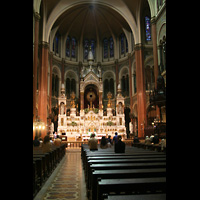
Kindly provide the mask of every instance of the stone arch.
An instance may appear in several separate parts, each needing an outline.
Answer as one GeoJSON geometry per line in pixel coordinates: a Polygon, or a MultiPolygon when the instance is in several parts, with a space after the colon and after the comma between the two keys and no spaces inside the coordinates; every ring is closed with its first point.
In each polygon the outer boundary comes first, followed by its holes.
{"type": "MultiPolygon", "coordinates": [[[[106,0],[100,0],[92,3],[95,4],[100,4],[110,8],[114,10],[119,14],[126,20],[130,27],[132,31],[134,37],[134,41],[137,43],[139,42],[139,38],[137,30],[139,30],[138,29],[135,18],[133,16],[128,8],[125,4],[125,3],[121,1],[111,0],[109,2],[106,0]]],[[[46,29],[44,41],[48,41],[51,29],[53,26],[53,25],[59,16],[63,14],[66,10],[71,8],[77,5],[80,5],[88,2],[83,1],[85,2],[76,1],[76,2],[73,0],[63,1],[61,0],[52,11],[47,21],[46,25],[46,29]]]]}

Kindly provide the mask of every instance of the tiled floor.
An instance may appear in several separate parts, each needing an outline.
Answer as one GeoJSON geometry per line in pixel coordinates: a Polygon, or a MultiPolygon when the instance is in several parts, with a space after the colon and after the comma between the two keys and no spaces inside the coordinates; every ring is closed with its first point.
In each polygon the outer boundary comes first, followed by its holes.
{"type": "Polygon", "coordinates": [[[66,154],[65,156],[57,167],[54,172],[49,178],[39,193],[34,200],[62,200],[66,199],[77,200],[89,200],[86,196],[86,186],[84,176],[84,172],[82,166],[81,154],[81,150],[82,149],[79,148],[75,149],[68,149],[66,150],[66,154]]]}

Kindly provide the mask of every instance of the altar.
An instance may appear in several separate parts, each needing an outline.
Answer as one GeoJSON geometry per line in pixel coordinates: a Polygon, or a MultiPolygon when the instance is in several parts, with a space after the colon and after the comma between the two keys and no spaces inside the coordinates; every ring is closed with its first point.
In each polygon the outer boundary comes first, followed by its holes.
{"type": "Polygon", "coordinates": [[[111,99],[113,94],[109,92],[107,93],[108,102],[106,112],[103,111],[102,97],[103,91],[103,85],[102,80],[101,67],[94,68],[92,65],[93,59],[92,51],[90,49],[88,57],[89,68],[82,67],[81,71],[80,84],[80,114],[78,111],[78,105],[75,105],[75,95],[72,91],[71,96],[70,108],[70,112],[67,116],[67,100],[65,95],[65,91],[64,84],[62,84],[61,91],[61,95],[58,99],[59,108],[58,121],[58,126],[57,131],[61,136],[64,132],[69,140],[75,141],[80,140],[84,141],[90,138],[91,133],[95,133],[97,139],[101,139],[103,135],[104,136],[108,137],[108,135],[114,136],[116,132],[124,138],[126,138],[125,116],[124,111],[124,98],[121,93],[121,87],[119,83],[117,90],[116,103],[115,113],[113,111],[111,99]]]}

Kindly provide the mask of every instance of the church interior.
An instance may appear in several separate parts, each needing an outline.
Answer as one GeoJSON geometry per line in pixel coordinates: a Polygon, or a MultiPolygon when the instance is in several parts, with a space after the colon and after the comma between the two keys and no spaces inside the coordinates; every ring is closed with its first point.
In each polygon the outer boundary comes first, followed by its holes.
{"type": "MultiPolygon", "coordinates": [[[[112,199],[124,199],[123,194],[118,194],[105,196],[101,194],[101,186],[106,192],[107,188],[102,179],[102,185],[98,182],[98,188],[92,188],[89,176],[87,163],[84,156],[95,156],[88,149],[87,143],[92,133],[94,133],[99,145],[103,136],[113,138],[116,132],[122,136],[122,140],[126,145],[126,152],[123,157],[130,156],[142,156],[149,159],[155,159],[150,163],[160,162],[160,167],[152,164],[152,170],[159,167],[159,172],[149,172],[159,180],[160,188],[154,191],[145,181],[144,186],[149,187],[149,193],[135,191],[135,193],[125,192],[125,199],[165,199],[165,178],[166,162],[166,155],[162,148],[158,151],[158,145],[141,146],[134,144],[134,138],[138,138],[141,144],[145,144],[146,139],[153,135],[158,135],[160,143],[166,136],[166,0],[72,0],[33,0],[33,141],[37,136],[42,142],[47,134],[54,140],[55,133],[60,136],[62,143],[57,153],[58,146],[51,151],[55,153],[55,158],[49,167],[44,164],[44,171],[38,175],[38,167],[40,151],[34,147],[33,153],[34,163],[34,199],[75,199],[79,200],[112,199]],[[92,195],[96,190],[97,196],[92,195]],[[74,176],[78,177],[72,181],[74,176]],[[45,176],[41,179],[41,174],[45,176]]],[[[114,146],[108,149],[107,154],[114,153],[114,146]]],[[[106,149],[99,149],[97,155],[102,152],[106,155],[106,149]]],[[[148,167],[140,167],[142,171],[148,167]]]]}

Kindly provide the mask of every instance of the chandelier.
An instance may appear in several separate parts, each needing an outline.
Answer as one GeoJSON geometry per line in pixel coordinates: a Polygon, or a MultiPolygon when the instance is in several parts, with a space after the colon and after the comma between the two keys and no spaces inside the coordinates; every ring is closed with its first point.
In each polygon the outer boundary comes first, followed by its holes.
{"type": "Polygon", "coordinates": [[[36,118],[34,122],[33,123],[33,131],[35,131],[35,135],[39,137],[41,136],[41,130],[44,130],[46,128],[45,123],[41,121],[39,116],[36,116],[36,118]]]}

